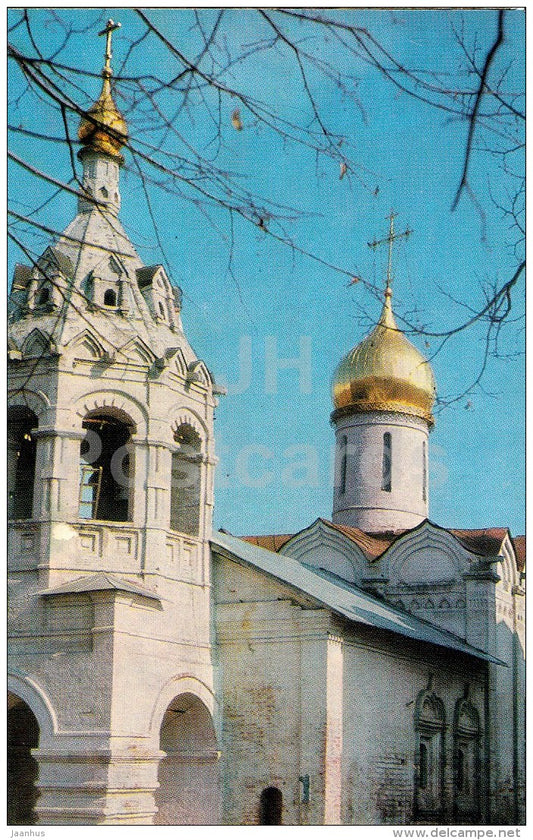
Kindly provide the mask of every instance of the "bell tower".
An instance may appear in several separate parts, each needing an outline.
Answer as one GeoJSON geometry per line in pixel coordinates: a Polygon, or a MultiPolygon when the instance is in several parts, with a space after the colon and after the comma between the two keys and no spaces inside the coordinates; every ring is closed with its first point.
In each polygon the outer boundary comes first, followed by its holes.
{"type": "Polygon", "coordinates": [[[392,249],[394,241],[410,234],[409,230],[397,235],[394,230],[394,216],[391,212],[388,236],[369,245],[373,248],[388,244],[388,262],[385,298],[380,318],[374,330],[342,359],[333,376],[332,393],[334,408],[332,419],[336,435],[335,481],[332,519],[336,523],[357,527],[368,533],[391,532],[414,527],[428,516],[428,437],[434,421],[431,412],[435,395],[435,383],[430,365],[398,328],[392,309],[392,249]]]}
{"type": "Polygon", "coordinates": [[[182,822],[205,824],[218,818],[219,798],[211,642],[209,543],[213,504],[215,386],[211,374],[187,341],[181,321],[181,295],[161,265],[144,266],[119,219],[119,178],[129,129],[113,98],[110,38],[119,25],[110,20],[102,32],[106,45],[100,97],[83,116],[79,130],[83,176],[76,217],[31,265],[17,265],[9,307],[9,483],[10,679],[12,707],[28,709],[36,728],[32,757],[38,762],[34,811],[25,820],[47,824],[142,824],[175,819],[173,789],[181,777],[194,778],[203,795],[179,802],[182,822]]]}

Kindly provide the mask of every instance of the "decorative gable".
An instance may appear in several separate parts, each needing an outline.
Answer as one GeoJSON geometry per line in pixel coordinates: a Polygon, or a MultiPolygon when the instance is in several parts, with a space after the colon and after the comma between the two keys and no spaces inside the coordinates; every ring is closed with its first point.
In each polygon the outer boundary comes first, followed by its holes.
{"type": "Polygon", "coordinates": [[[176,302],[172,287],[163,266],[159,265],[141,267],[136,272],[137,284],[154,320],[161,323],[166,323],[172,328],[176,326],[176,302]]]}
{"type": "Polygon", "coordinates": [[[459,542],[455,537],[448,532],[427,521],[416,529],[407,533],[394,542],[381,559],[382,572],[389,580],[391,586],[413,586],[435,584],[450,584],[460,581],[464,572],[470,568],[472,556],[459,542]]]}
{"type": "Polygon", "coordinates": [[[200,359],[192,363],[188,366],[187,375],[188,382],[193,382],[202,386],[207,387],[211,384],[212,380],[211,376],[206,366],[200,359]]]}
{"type": "Polygon", "coordinates": [[[37,357],[48,356],[53,352],[51,346],[51,341],[49,336],[37,328],[35,328],[27,337],[22,347],[22,355],[25,357],[37,357]]]}
{"type": "Polygon", "coordinates": [[[38,269],[45,275],[49,273],[54,274],[58,272],[67,277],[72,276],[73,270],[73,266],[70,258],[63,254],[57,249],[53,247],[48,247],[38,261],[37,264],[38,269]]]}
{"type": "Polygon", "coordinates": [[[308,528],[297,534],[284,544],[279,551],[280,554],[289,556],[308,566],[330,572],[348,582],[360,585],[368,570],[368,562],[362,550],[351,539],[328,526],[323,520],[318,519],[308,528]]]}
{"type": "Polygon", "coordinates": [[[135,338],[126,343],[119,351],[119,359],[128,359],[136,363],[151,366],[156,359],[155,355],[147,345],[139,338],[135,338]]]}
{"type": "Polygon", "coordinates": [[[84,330],[72,339],[67,346],[67,350],[72,351],[76,356],[84,359],[99,360],[105,358],[109,353],[98,338],[89,330],[84,330]]]}

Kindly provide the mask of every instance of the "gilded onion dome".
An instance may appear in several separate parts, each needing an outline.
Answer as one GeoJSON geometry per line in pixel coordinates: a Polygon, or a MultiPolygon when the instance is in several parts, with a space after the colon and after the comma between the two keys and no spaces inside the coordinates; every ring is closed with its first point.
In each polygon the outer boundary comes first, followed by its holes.
{"type": "Polygon", "coordinates": [[[391,304],[392,291],[387,284],[384,304],[380,319],[374,330],[344,357],[333,374],[332,393],[335,409],[344,412],[394,411],[420,417],[433,424],[432,408],[435,397],[435,382],[431,366],[424,357],[397,327],[391,304]]]}
{"type": "Polygon", "coordinates": [[[101,94],[98,99],[81,120],[78,132],[78,137],[85,148],[109,155],[122,163],[123,159],[119,149],[127,142],[128,134],[127,123],[114,102],[111,89],[111,81],[112,71],[110,66],[111,52],[111,34],[121,24],[115,24],[110,20],[104,30],[98,34],[107,36],[106,41],[105,65],[102,71],[103,81],[101,94]]]}

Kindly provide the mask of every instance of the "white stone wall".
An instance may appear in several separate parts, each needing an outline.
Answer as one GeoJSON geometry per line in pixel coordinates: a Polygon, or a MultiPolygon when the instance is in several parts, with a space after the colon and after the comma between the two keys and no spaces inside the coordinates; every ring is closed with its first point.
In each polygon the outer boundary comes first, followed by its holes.
{"type": "MultiPolygon", "coordinates": [[[[224,822],[231,824],[258,824],[260,791],[273,784],[283,792],[283,824],[400,824],[424,820],[414,814],[416,747],[415,712],[418,695],[427,688],[441,699],[445,707],[443,821],[453,822],[453,727],[455,707],[468,685],[468,696],[483,724],[486,664],[458,654],[415,643],[398,636],[365,629],[333,617],[328,610],[311,609],[304,598],[288,600],[287,588],[251,569],[218,557],[215,561],[215,586],[219,691],[223,699],[222,730],[224,789],[224,822]],[[299,778],[309,776],[309,803],[302,802],[303,788],[299,778]]],[[[482,814],[486,813],[485,789],[479,791],[482,814]]]]}
{"type": "MultiPolygon", "coordinates": [[[[418,820],[414,813],[416,744],[415,715],[416,700],[420,692],[427,688],[443,701],[445,709],[443,822],[453,822],[453,724],[455,704],[464,696],[465,684],[469,684],[469,697],[483,721],[484,707],[484,665],[459,655],[419,646],[398,637],[389,641],[376,635],[371,641],[369,633],[351,632],[344,637],[345,677],[343,803],[343,822],[350,824],[408,824],[418,820]]],[[[486,810],[484,794],[481,807],[486,810]]]]}
{"type": "Polygon", "coordinates": [[[424,477],[424,462],[423,447],[426,446],[426,481],[427,477],[427,450],[429,430],[427,422],[421,419],[402,414],[373,412],[341,416],[335,420],[336,436],[336,456],[333,510],[333,522],[357,527],[366,532],[392,531],[414,527],[428,516],[428,493],[423,491],[424,477]],[[392,446],[391,491],[382,490],[383,438],[385,433],[390,433],[392,446]],[[346,454],[347,458],[345,492],[342,492],[341,472],[344,437],[347,441],[346,454]]]}
{"type": "Polygon", "coordinates": [[[286,590],[257,572],[220,559],[215,559],[215,583],[218,692],[222,700],[221,719],[222,767],[224,783],[224,823],[240,825],[258,825],[261,791],[270,786],[279,787],[283,797],[282,823],[286,825],[308,825],[340,822],[342,733],[342,649],[339,640],[331,634],[329,611],[322,609],[301,609],[286,590]]]}

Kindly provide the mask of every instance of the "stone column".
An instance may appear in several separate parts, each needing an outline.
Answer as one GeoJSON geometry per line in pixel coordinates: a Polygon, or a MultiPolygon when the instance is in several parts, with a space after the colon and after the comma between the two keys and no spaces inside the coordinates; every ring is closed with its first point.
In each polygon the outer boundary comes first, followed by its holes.
{"type": "MultiPolygon", "coordinates": [[[[170,526],[170,493],[171,471],[171,448],[167,442],[160,440],[150,440],[147,445],[146,466],[147,473],[146,492],[146,514],[145,535],[144,572],[152,572],[156,569],[164,567],[167,557],[166,537],[170,526]]],[[[135,480],[134,495],[138,492],[138,484],[135,480]]]]}
{"type": "Polygon", "coordinates": [[[300,680],[300,754],[299,797],[300,825],[341,824],[342,736],[343,673],[341,639],[329,636],[329,615],[323,611],[303,611],[301,617],[302,626],[300,680]]]}
{"type": "Polygon", "coordinates": [[[148,441],[145,439],[141,440],[132,435],[131,441],[133,448],[133,476],[130,475],[130,495],[130,513],[129,517],[132,521],[135,527],[144,528],[147,523],[149,517],[149,513],[147,503],[147,496],[149,468],[149,455],[150,449],[148,441]]]}
{"type": "Polygon", "coordinates": [[[37,430],[34,434],[37,439],[36,478],[34,494],[34,509],[40,518],[55,521],[75,521],[78,517],[80,446],[84,433],[47,428],[37,430]]]}
{"type": "Polygon", "coordinates": [[[39,765],[37,785],[40,794],[36,804],[37,824],[46,825],[152,825],[156,812],[154,794],[158,784],[157,777],[159,762],[165,755],[159,751],[147,751],[141,740],[132,739],[118,748],[111,748],[91,733],[82,732],[56,736],[31,752],[39,765]]]}

